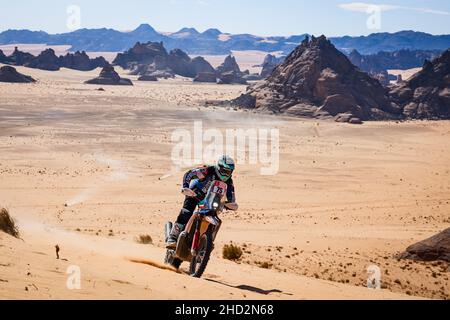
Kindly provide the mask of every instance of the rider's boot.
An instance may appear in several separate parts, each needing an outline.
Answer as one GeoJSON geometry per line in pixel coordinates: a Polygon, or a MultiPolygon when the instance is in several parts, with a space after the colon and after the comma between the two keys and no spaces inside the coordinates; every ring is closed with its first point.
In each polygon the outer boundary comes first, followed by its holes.
{"type": "Polygon", "coordinates": [[[171,231],[168,239],[166,243],[166,248],[169,249],[174,249],[176,248],[178,239],[180,234],[183,230],[184,229],[184,225],[177,223],[175,223],[171,231]]]}

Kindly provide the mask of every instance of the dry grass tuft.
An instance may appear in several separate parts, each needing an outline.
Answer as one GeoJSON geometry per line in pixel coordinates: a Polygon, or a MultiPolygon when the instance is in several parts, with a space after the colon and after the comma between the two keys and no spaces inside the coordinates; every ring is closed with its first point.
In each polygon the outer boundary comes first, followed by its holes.
{"type": "Polygon", "coordinates": [[[242,249],[238,246],[233,244],[228,244],[230,245],[225,245],[223,248],[223,258],[228,260],[235,261],[239,260],[242,257],[243,253],[242,249]]]}
{"type": "Polygon", "coordinates": [[[136,238],[136,242],[142,244],[153,244],[153,241],[151,236],[149,235],[140,235],[140,236],[136,238]]]}
{"type": "Polygon", "coordinates": [[[3,207],[0,211],[0,231],[2,231],[14,237],[19,238],[19,232],[18,228],[15,223],[15,222],[10,215],[8,211],[4,208],[3,207]]]}

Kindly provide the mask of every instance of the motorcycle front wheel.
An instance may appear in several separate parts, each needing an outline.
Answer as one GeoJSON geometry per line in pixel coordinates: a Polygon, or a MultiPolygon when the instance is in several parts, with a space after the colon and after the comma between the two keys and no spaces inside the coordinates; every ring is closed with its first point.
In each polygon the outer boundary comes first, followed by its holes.
{"type": "Polygon", "coordinates": [[[195,257],[192,258],[190,265],[190,273],[189,271],[191,277],[200,278],[203,274],[206,268],[210,258],[211,253],[213,250],[213,239],[211,230],[210,229],[201,237],[199,246],[198,253],[195,257]]]}

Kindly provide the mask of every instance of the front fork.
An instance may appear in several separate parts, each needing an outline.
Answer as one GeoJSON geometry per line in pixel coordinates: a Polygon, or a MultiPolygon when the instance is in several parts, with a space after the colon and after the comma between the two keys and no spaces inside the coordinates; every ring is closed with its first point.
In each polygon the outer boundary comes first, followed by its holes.
{"type": "Polygon", "coordinates": [[[198,252],[198,250],[200,239],[200,238],[201,218],[197,218],[195,224],[194,235],[191,248],[191,252],[192,256],[196,256],[198,252]]]}

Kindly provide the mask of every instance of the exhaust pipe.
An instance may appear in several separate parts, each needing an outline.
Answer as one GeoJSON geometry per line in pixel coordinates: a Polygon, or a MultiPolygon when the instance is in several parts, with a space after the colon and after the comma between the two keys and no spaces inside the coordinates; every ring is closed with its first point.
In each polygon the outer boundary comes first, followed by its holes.
{"type": "Polygon", "coordinates": [[[172,222],[167,222],[165,226],[165,239],[167,243],[167,239],[168,240],[173,227],[173,226],[172,222]]]}

